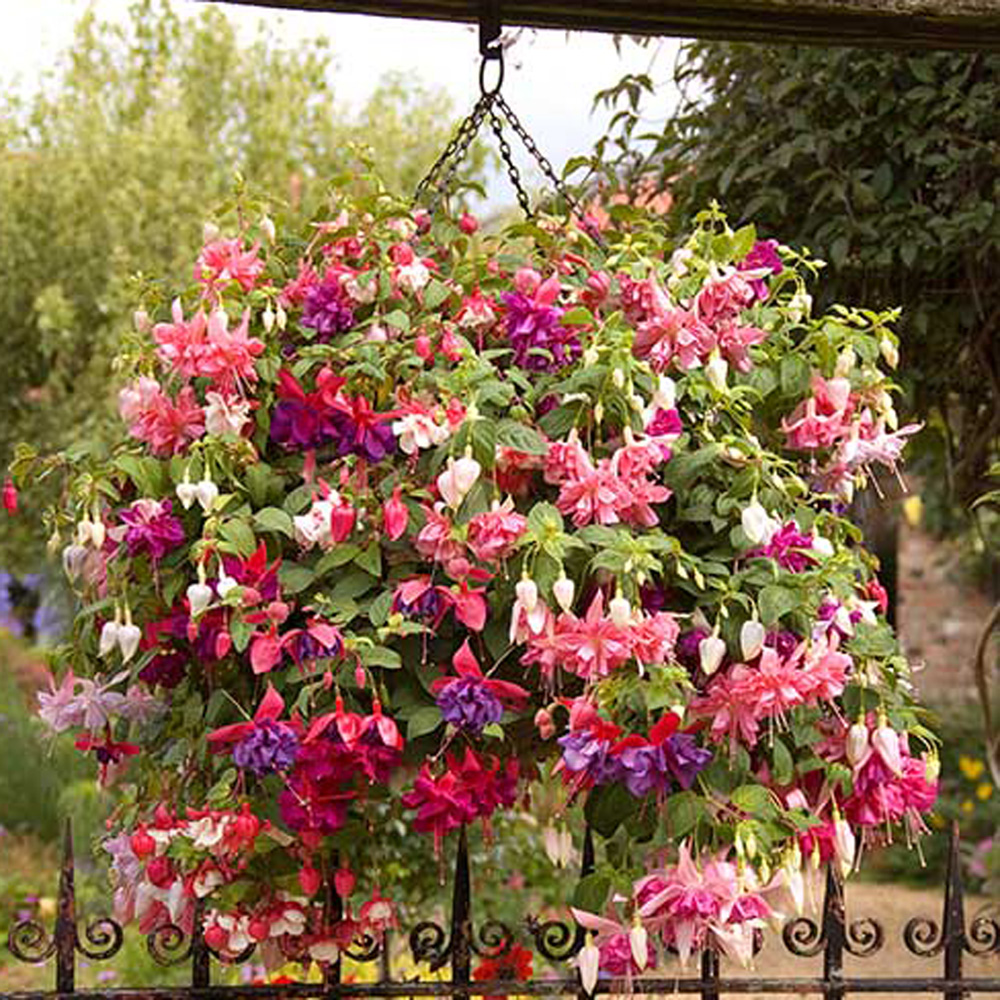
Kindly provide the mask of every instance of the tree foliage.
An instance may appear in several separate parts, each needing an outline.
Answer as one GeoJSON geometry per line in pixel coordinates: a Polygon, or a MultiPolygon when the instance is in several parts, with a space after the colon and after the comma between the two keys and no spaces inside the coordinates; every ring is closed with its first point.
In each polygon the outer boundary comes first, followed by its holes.
{"type": "Polygon", "coordinates": [[[737,222],[752,218],[762,232],[811,250],[829,262],[822,293],[831,299],[869,301],[881,307],[901,306],[902,375],[912,392],[912,402],[931,427],[922,437],[923,457],[932,477],[946,480],[954,498],[965,504],[979,493],[1000,433],[1000,213],[1000,58],[983,54],[928,53],[914,54],[833,48],[696,43],[684,47],[675,75],[684,95],[678,113],[664,129],[643,133],[652,85],[649,77],[629,77],[598,97],[619,108],[613,132],[601,140],[596,153],[619,180],[655,172],[675,196],[675,215],[682,220],[716,198],[737,222]]]}
{"type": "MultiPolygon", "coordinates": [[[[241,43],[231,22],[216,8],[201,9],[197,17],[181,18],[166,0],[138,0],[126,24],[103,22],[90,13],[79,21],[71,49],[36,94],[0,98],[0,274],[0,328],[5,356],[0,378],[6,417],[0,425],[0,465],[6,466],[18,439],[49,447],[102,440],[115,413],[111,358],[130,325],[134,277],[145,274],[183,282],[202,236],[199,220],[209,219],[234,190],[273,192],[266,207],[278,223],[310,217],[325,196],[329,179],[370,155],[389,188],[410,192],[449,137],[453,118],[448,97],[397,75],[388,76],[359,111],[351,112],[336,101],[331,53],[324,38],[291,48],[263,26],[248,44],[241,43]]],[[[36,561],[38,553],[22,518],[0,525],[5,565],[36,561]]],[[[482,153],[473,150],[468,175],[481,175],[482,153]]]]}

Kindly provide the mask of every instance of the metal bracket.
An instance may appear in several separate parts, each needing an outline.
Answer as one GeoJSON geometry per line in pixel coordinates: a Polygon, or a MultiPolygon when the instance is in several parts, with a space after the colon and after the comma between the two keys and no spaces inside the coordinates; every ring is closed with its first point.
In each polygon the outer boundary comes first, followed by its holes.
{"type": "Polygon", "coordinates": [[[501,32],[500,0],[479,0],[479,49],[481,56],[485,59],[502,58],[502,48],[499,41],[501,32]]]}

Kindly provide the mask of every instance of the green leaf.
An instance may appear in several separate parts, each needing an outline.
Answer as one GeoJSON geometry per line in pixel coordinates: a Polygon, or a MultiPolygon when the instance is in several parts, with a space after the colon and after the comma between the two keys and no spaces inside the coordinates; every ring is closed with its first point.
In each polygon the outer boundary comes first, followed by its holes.
{"type": "Polygon", "coordinates": [[[561,324],[565,326],[576,325],[580,325],[593,323],[594,319],[592,312],[587,308],[583,306],[577,306],[566,311],[560,318],[561,324]]]}
{"type": "Polygon", "coordinates": [[[402,660],[399,653],[392,649],[382,646],[359,646],[357,652],[362,662],[367,666],[376,666],[392,670],[400,669],[402,665],[402,660]]]}
{"type": "Polygon", "coordinates": [[[382,564],[381,555],[381,549],[378,540],[375,539],[364,549],[359,552],[354,561],[354,563],[375,577],[380,577],[382,564]]]}
{"type": "Polygon", "coordinates": [[[410,319],[407,313],[400,309],[396,309],[387,314],[384,318],[384,322],[389,325],[404,332],[410,331],[410,319]]]}
{"type": "Polygon", "coordinates": [[[443,303],[451,294],[450,290],[442,283],[436,280],[432,280],[423,291],[423,303],[426,309],[434,309],[443,303]]]}
{"type": "Polygon", "coordinates": [[[315,573],[317,577],[322,576],[333,569],[353,561],[358,555],[361,550],[357,544],[351,543],[342,543],[337,545],[318,560],[315,566],[315,573]]]}
{"type": "Polygon", "coordinates": [[[417,709],[409,718],[407,722],[407,738],[412,740],[435,731],[444,721],[440,711],[436,706],[428,706],[417,709]]]}
{"type": "Polygon", "coordinates": [[[496,444],[504,447],[508,447],[530,455],[545,455],[548,450],[548,446],[544,438],[533,428],[510,419],[503,419],[496,428],[496,444]]]}
{"type": "Polygon", "coordinates": [[[369,607],[369,619],[374,627],[379,627],[384,626],[391,611],[393,600],[393,592],[390,590],[385,590],[374,599],[369,607]]]}
{"type": "Polygon", "coordinates": [[[219,535],[233,545],[240,556],[247,557],[253,554],[257,547],[257,540],[248,523],[242,519],[230,519],[222,524],[219,530],[219,535]]]}
{"type": "Polygon", "coordinates": [[[762,785],[748,784],[736,788],[731,794],[731,801],[735,807],[758,819],[765,818],[776,814],[776,808],[768,789],[762,785]]]}
{"type": "Polygon", "coordinates": [[[282,534],[290,538],[294,537],[294,524],[291,516],[282,509],[275,507],[266,507],[254,513],[254,523],[259,529],[282,534]]]}
{"type": "Polygon", "coordinates": [[[613,836],[618,827],[639,807],[638,801],[623,784],[617,783],[609,785],[599,786],[591,790],[585,808],[585,817],[593,829],[606,838],[613,836]]]}
{"type": "Polygon", "coordinates": [[[679,792],[669,797],[666,803],[666,816],[671,836],[676,839],[682,839],[694,831],[698,823],[709,818],[709,814],[705,800],[691,790],[679,792]]]}
{"type": "Polygon", "coordinates": [[[315,578],[315,573],[313,569],[307,566],[293,563],[283,563],[279,569],[279,581],[284,592],[290,595],[298,594],[311,585],[315,578]]]}
{"type": "Polygon", "coordinates": [[[801,599],[799,591],[779,585],[770,585],[762,589],[758,598],[758,606],[762,623],[767,626],[775,625],[781,617],[799,606],[801,599]]]}
{"type": "Polygon", "coordinates": [[[610,875],[595,872],[581,878],[574,889],[573,898],[573,906],[580,910],[599,915],[603,913],[606,901],[612,885],[610,875]]]}
{"type": "Polygon", "coordinates": [[[794,763],[791,753],[785,743],[779,738],[775,736],[772,747],[772,758],[774,766],[773,774],[775,782],[779,785],[785,785],[790,784],[794,776],[794,763]]]}

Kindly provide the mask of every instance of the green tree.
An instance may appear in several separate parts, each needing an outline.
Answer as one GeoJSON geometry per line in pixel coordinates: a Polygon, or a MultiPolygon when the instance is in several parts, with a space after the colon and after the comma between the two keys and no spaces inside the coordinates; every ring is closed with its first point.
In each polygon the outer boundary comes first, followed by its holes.
{"type": "Polygon", "coordinates": [[[829,262],[823,283],[824,301],[864,301],[879,307],[901,306],[902,379],[912,393],[912,405],[930,425],[916,448],[929,481],[947,483],[949,496],[966,505],[983,490],[1000,431],[1000,168],[1000,56],[946,53],[905,53],[834,48],[695,43],[684,47],[675,75],[683,95],[679,111],[664,129],[644,133],[644,117],[653,110],[649,77],[629,77],[598,97],[619,107],[613,132],[600,141],[597,154],[617,180],[653,173],[674,194],[677,224],[716,198],[736,222],[754,220],[760,232],[811,250],[829,262]]]}
{"type": "MultiPolygon", "coordinates": [[[[135,275],[155,275],[175,282],[188,274],[202,236],[200,225],[238,184],[279,222],[290,216],[309,217],[322,208],[330,177],[361,165],[357,145],[368,146],[387,187],[409,192],[448,140],[454,119],[447,96],[406,78],[390,74],[360,110],[350,113],[338,104],[327,43],[323,38],[291,48],[262,25],[250,44],[241,44],[233,26],[217,8],[204,8],[195,17],[181,18],[166,0],[137,0],[126,24],[103,22],[90,13],[80,20],[71,48],[49,80],[30,96],[0,98],[0,321],[4,358],[0,380],[6,418],[0,424],[0,465],[5,466],[18,439],[45,448],[100,443],[115,415],[111,357],[131,325],[135,275]]],[[[36,562],[40,551],[23,518],[0,521],[1,564],[14,569],[36,562]]],[[[483,153],[476,149],[466,168],[466,178],[482,175],[483,153]]],[[[28,495],[24,502],[36,505],[43,500],[28,495]]]]}

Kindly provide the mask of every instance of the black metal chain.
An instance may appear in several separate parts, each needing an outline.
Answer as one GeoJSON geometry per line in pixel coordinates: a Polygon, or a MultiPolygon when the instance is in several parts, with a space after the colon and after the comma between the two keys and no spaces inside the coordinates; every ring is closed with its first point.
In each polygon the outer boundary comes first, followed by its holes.
{"type": "MultiPolygon", "coordinates": [[[[533,217],[529,197],[522,184],[519,170],[513,158],[511,148],[503,132],[503,123],[492,108],[490,114],[490,125],[497,139],[501,157],[506,166],[509,177],[524,215],[529,219],[533,217]]],[[[497,94],[497,101],[503,101],[497,94]]]]}
{"type": "Polygon", "coordinates": [[[497,139],[500,153],[524,216],[533,218],[530,200],[521,180],[520,171],[514,160],[511,147],[503,131],[504,118],[564,202],[570,213],[576,215],[581,225],[600,246],[605,245],[595,225],[587,221],[583,210],[508,104],[500,92],[504,77],[503,50],[498,44],[484,49],[479,77],[481,94],[472,111],[463,121],[445,149],[416,188],[414,201],[419,204],[429,195],[428,210],[433,214],[449,190],[459,166],[464,159],[485,118],[489,118],[490,126],[497,139]],[[489,61],[498,62],[498,77],[492,88],[486,85],[486,68],[489,61]],[[503,116],[497,114],[497,107],[503,116]]]}
{"type": "Polygon", "coordinates": [[[448,193],[455,174],[479,131],[486,116],[491,110],[497,96],[497,92],[489,93],[483,92],[472,111],[463,121],[444,150],[417,186],[414,196],[414,201],[419,205],[430,190],[431,193],[426,207],[433,215],[444,196],[448,193]]]}

